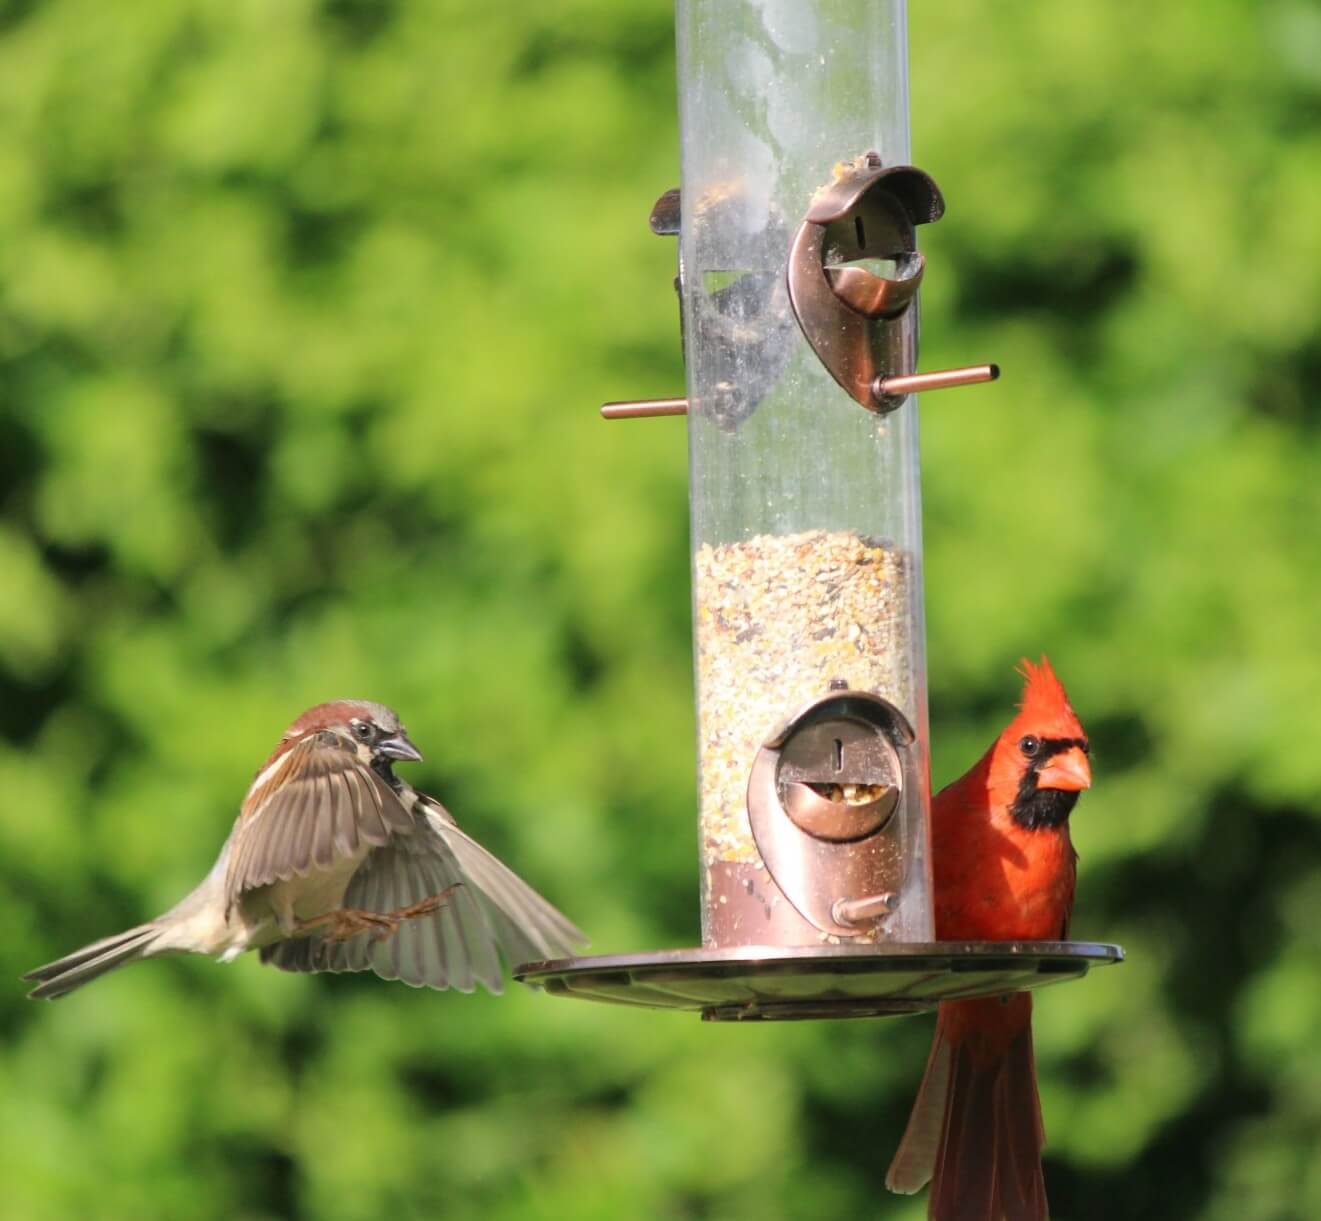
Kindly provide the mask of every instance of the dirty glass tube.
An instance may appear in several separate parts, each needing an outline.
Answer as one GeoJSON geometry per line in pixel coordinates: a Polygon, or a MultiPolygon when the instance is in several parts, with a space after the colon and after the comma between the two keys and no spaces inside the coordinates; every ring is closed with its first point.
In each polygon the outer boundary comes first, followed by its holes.
{"type": "Polygon", "coordinates": [[[931,939],[926,696],[916,398],[886,416],[867,411],[840,388],[806,343],[790,309],[784,272],[791,239],[817,189],[830,183],[836,165],[874,149],[887,165],[909,163],[904,0],[677,0],[682,166],[681,261],[688,397],[704,943],[710,946],[745,944],[810,945],[835,940],[803,918],[769,879],[747,818],[747,783],[760,747],[780,724],[838,680],[894,703],[917,734],[891,831],[905,858],[894,913],[869,927],[864,942],[931,939]]]}

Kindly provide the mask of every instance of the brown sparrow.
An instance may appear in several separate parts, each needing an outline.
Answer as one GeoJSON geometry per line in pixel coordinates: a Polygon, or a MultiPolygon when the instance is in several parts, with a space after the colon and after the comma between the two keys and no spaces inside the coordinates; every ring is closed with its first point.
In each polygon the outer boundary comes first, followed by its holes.
{"type": "Polygon", "coordinates": [[[253,781],[217,862],[200,886],[173,908],[146,924],[92,944],[24,976],[38,982],[33,998],[57,998],[111,969],[139,959],[183,952],[208,953],[227,963],[249,949],[260,948],[261,961],[292,971],[373,971],[382,978],[441,989],[473,990],[476,981],[495,993],[502,991],[501,954],[512,964],[566,955],[586,938],[568,919],[459,828],[446,809],[393,774],[393,762],[422,759],[393,711],[374,702],[345,700],[314,706],[293,723],[253,781]]]}

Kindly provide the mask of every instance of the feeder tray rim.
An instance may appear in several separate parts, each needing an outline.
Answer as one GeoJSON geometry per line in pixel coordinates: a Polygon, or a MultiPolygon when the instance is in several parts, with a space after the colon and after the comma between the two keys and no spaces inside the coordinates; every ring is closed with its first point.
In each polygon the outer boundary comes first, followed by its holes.
{"type": "Polygon", "coordinates": [[[1116,945],[1084,942],[978,942],[958,941],[877,945],[745,946],[664,950],[632,955],[607,955],[519,965],[514,978],[549,994],[637,1008],[696,1011],[707,1021],[757,1021],[899,1016],[935,1008],[941,1001],[1005,995],[1082,977],[1091,967],[1122,961],[1124,951],[1116,945]]]}
{"type": "Polygon", "coordinates": [[[662,967],[681,964],[714,966],[724,963],[753,964],[829,962],[832,966],[850,960],[874,960],[878,969],[886,959],[894,960],[896,965],[912,965],[911,960],[925,958],[970,962],[1010,957],[1028,960],[1075,959],[1099,965],[1124,961],[1125,954],[1118,944],[1081,941],[971,941],[963,940],[856,945],[786,946],[755,945],[669,949],[621,955],[600,955],[528,962],[518,965],[513,973],[515,980],[535,985],[537,976],[568,971],[600,971],[662,967]]]}

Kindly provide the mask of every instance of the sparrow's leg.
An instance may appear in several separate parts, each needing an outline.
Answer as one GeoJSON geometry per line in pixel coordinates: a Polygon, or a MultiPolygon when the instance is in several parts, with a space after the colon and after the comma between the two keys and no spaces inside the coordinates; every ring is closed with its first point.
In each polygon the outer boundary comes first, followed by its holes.
{"type": "Polygon", "coordinates": [[[298,921],[297,930],[299,935],[323,929],[322,938],[329,942],[340,942],[365,932],[372,932],[378,937],[389,936],[398,926],[398,922],[383,914],[354,908],[338,908],[315,917],[298,921]]]}
{"type": "Polygon", "coordinates": [[[431,915],[442,907],[460,883],[455,883],[436,894],[404,907],[385,913],[380,913],[354,908],[341,908],[298,923],[299,934],[324,928],[323,939],[330,942],[344,941],[365,932],[371,932],[378,941],[393,935],[404,921],[431,915]]]}
{"type": "Polygon", "coordinates": [[[450,896],[462,883],[456,882],[437,893],[405,907],[399,908],[387,915],[400,922],[433,914],[444,906],[448,901],[450,896]]]}

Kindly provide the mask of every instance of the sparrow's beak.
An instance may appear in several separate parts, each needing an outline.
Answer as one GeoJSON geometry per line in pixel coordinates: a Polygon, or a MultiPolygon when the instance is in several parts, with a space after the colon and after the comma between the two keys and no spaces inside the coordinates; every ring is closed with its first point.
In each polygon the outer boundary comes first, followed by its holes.
{"type": "Polygon", "coordinates": [[[423,757],[402,730],[394,736],[380,741],[377,745],[378,752],[392,759],[404,761],[420,761],[423,757]]]}
{"type": "Polygon", "coordinates": [[[1091,784],[1091,771],[1088,759],[1080,747],[1074,746],[1065,752],[1050,759],[1037,775],[1037,788],[1042,789],[1051,789],[1076,792],[1088,789],[1091,784]]]}

